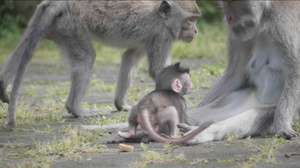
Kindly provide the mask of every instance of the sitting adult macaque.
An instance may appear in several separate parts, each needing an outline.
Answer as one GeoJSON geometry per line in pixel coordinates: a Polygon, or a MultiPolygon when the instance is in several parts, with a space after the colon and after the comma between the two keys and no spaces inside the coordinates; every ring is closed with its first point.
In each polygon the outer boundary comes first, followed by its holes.
{"type": "Polygon", "coordinates": [[[228,66],[226,71],[220,80],[211,90],[198,107],[192,109],[187,111],[187,122],[190,126],[184,124],[180,124],[181,131],[192,131],[208,121],[216,121],[212,125],[188,142],[188,144],[194,144],[224,139],[226,136],[235,135],[243,136],[276,135],[288,139],[299,136],[292,128],[291,124],[295,115],[299,111],[300,85],[300,1],[260,1],[245,0],[241,1],[219,1],[224,13],[224,20],[228,30],[228,66]]]}
{"type": "Polygon", "coordinates": [[[123,132],[119,131],[117,134],[122,137],[127,139],[134,138],[136,133],[136,129],[139,123],[141,128],[144,133],[150,135],[150,137],[159,142],[179,143],[183,143],[192,138],[199,133],[209,126],[209,124],[205,124],[194,131],[190,134],[184,137],[176,139],[179,133],[179,129],[177,127],[177,123],[185,123],[186,113],[187,109],[185,99],[183,96],[192,92],[193,86],[191,80],[190,81],[189,69],[181,68],[180,63],[176,63],[176,64],[165,67],[157,77],[155,83],[156,81],[156,86],[155,90],[150,93],[143,98],[136,106],[134,106],[129,117],[129,132],[123,132]],[[163,137],[158,133],[163,133],[169,137],[163,137]]]}

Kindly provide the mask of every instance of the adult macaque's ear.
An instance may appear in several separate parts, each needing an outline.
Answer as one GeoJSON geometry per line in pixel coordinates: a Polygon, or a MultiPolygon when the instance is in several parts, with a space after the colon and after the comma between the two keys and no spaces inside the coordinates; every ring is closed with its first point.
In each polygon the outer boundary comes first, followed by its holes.
{"type": "Polygon", "coordinates": [[[171,5],[169,4],[170,3],[164,0],[160,5],[158,12],[159,16],[163,19],[168,19],[168,14],[171,10],[171,5]]]}
{"type": "Polygon", "coordinates": [[[179,93],[181,91],[182,87],[182,85],[179,79],[175,79],[172,83],[172,85],[171,86],[173,91],[177,93],[179,93]]]}

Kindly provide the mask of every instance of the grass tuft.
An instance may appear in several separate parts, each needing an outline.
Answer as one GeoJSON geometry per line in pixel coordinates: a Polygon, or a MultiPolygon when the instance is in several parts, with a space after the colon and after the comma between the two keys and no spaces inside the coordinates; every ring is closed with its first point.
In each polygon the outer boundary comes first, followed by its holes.
{"type": "Polygon", "coordinates": [[[161,153],[154,151],[148,150],[148,147],[143,143],[141,143],[141,146],[142,150],[146,153],[141,155],[141,161],[137,161],[132,164],[131,167],[138,168],[143,168],[153,164],[157,164],[171,162],[179,162],[186,161],[186,160],[183,154],[181,154],[173,156],[170,154],[171,152],[174,148],[174,147],[175,146],[171,147],[168,145],[165,146],[165,153],[161,153]]]}
{"type": "Polygon", "coordinates": [[[35,162],[26,162],[22,165],[30,164],[34,167],[40,167],[40,165],[34,165],[37,163],[41,163],[45,166],[51,166],[54,162],[54,160],[66,157],[72,160],[81,160],[84,158],[78,155],[80,154],[85,153],[91,154],[100,152],[105,149],[105,145],[98,145],[97,143],[102,140],[100,135],[85,131],[80,131],[76,128],[73,128],[69,125],[60,131],[60,133],[65,135],[63,139],[59,140],[55,138],[50,142],[42,143],[38,141],[36,143],[36,148],[30,150],[26,152],[27,157],[35,158],[35,162]]]}
{"type": "MultiPolygon", "coordinates": [[[[281,148],[281,145],[290,142],[282,138],[278,138],[277,134],[276,136],[266,139],[262,146],[255,146],[249,143],[249,147],[254,147],[258,150],[258,154],[251,157],[250,157],[248,161],[241,165],[239,166],[245,168],[249,168],[253,167],[257,164],[261,162],[276,164],[278,164],[277,159],[276,161],[276,156],[278,156],[278,154],[277,149],[281,148]]],[[[250,139],[251,138],[247,139],[250,140],[250,139]]]]}

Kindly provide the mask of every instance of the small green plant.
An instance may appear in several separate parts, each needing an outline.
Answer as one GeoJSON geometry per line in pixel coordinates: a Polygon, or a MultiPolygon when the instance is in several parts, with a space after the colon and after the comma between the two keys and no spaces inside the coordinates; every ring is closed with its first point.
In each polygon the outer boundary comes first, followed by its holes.
{"type": "Polygon", "coordinates": [[[211,66],[209,66],[203,65],[202,68],[198,69],[194,70],[196,69],[191,70],[190,75],[191,73],[191,79],[193,83],[195,89],[207,88],[211,88],[211,81],[208,79],[212,79],[210,78],[220,76],[225,72],[226,66],[225,62],[219,62],[218,64],[211,66]]]}
{"type": "MultiPolygon", "coordinates": [[[[288,143],[288,141],[282,138],[278,138],[278,137],[276,134],[273,138],[269,138],[264,142],[262,146],[258,147],[258,146],[253,146],[256,148],[258,149],[259,153],[249,158],[248,162],[245,163],[240,166],[244,168],[249,168],[255,166],[257,163],[262,162],[277,164],[279,162],[277,162],[275,157],[278,155],[277,149],[279,149],[280,148],[282,144],[288,143]]],[[[250,147],[253,147],[251,144],[250,147]]]]}
{"type": "Polygon", "coordinates": [[[186,161],[186,160],[183,154],[175,155],[176,156],[171,156],[170,151],[171,153],[172,146],[171,149],[169,145],[164,146],[167,148],[166,151],[169,151],[163,154],[154,151],[148,150],[148,147],[143,143],[141,143],[141,147],[145,154],[141,155],[141,157],[142,161],[137,161],[133,163],[131,167],[139,168],[143,168],[148,166],[152,164],[156,164],[170,162],[175,162],[186,161]]]}
{"type": "Polygon", "coordinates": [[[65,126],[58,132],[61,134],[72,134],[73,133],[73,129],[71,124],[65,126]]]}
{"type": "Polygon", "coordinates": [[[35,93],[39,86],[36,84],[29,84],[31,85],[26,85],[25,90],[27,91],[27,95],[32,98],[36,97],[35,96],[35,93]]]}
{"type": "Polygon", "coordinates": [[[33,131],[36,133],[52,133],[55,129],[56,128],[52,128],[48,125],[47,124],[47,128],[39,129],[34,129],[33,127],[33,131]]]}
{"type": "Polygon", "coordinates": [[[154,90],[154,88],[152,87],[147,87],[135,86],[131,88],[129,92],[128,99],[129,100],[133,102],[134,102],[134,104],[138,103],[142,98],[150,92],[154,90]]]}
{"type": "Polygon", "coordinates": [[[165,143],[164,146],[165,152],[163,153],[168,154],[169,154],[174,150],[177,148],[179,148],[179,146],[177,145],[172,144],[168,143],[165,143]]]}
{"type": "Polygon", "coordinates": [[[102,81],[98,79],[94,80],[92,80],[90,86],[91,88],[95,88],[98,89],[103,92],[115,92],[116,88],[116,84],[106,84],[102,81]]]}
{"type": "Polygon", "coordinates": [[[66,97],[68,95],[69,91],[69,86],[71,85],[70,82],[63,82],[65,83],[55,84],[47,84],[46,97],[46,98],[50,99],[54,97],[66,97]]]}
{"type": "Polygon", "coordinates": [[[220,62],[217,64],[213,66],[202,65],[203,69],[204,69],[212,76],[222,76],[220,75],[224,74],[226,66],[225,62],[221,61],[223,62],[220,62]]]}
{"type": "MultiPolygon", "coordinates": [[[[60,105],[54,100],[52,99],[43,99],[42,101],[43,103],[38,105],[38,108],[34,108],[32,104],[32,102],[25,100],[21,99],[18,103],[17,116],[17,126],[30,125],[47,124],[52,123],[56,123],[63,122],[61,111],[65,107],[60,105]]],[[[0,106],[0,129],[6,129],[6,124],[7,110],[8,106],[6,104],[2,104],[2,106],[0,106]]]]}
{"type": "Polygon", "coordinates": [[[233,159],[228,160],[224,159],[225,160],[219,160],[218,162],[224,163],[235,162],[237,160],[233,159]]]}
{"type": "Polygon", "coordinates": [[[42,114],[40,123],[44,124],[53,123],[63,122],[65,120],[63,119],[62,118],[62,112],[64,108],[64,104],[63,106],[62,102],[58,102],[53,99],[44,98],[42,103],[41,103],[36,111],[38,113],[42,114]]]}
{"type": "Polygon", "coordinates": [[[32,130],[28,129],[24,129],[20,128],[19,130],[18,128],[13,131],[15,132],[20,132],[25,133],[32,132],[32,130]]]}
{"type": "Polygon", "coordinates": [[[238,135],[231,135],[229,136],[225,139],[229,142],[234,142],[240,139],[242,137],[238,135]]]}
{"type": "Polygon", "coordinates": [[[295,120],[292,124],[292,127],[294,130],[295,131],[299,134],[300,134],[300,119],[295,120]]]}
{"type": "Polygon", "coordinates": [[[91,110],[96,110],[94,111],[101,110],[112,110],[115,108],[111,106],[104,106],[100,104],[101,105],[96,104],[92,104],[88,102],[83,102],[83,108],[91,110]]]}

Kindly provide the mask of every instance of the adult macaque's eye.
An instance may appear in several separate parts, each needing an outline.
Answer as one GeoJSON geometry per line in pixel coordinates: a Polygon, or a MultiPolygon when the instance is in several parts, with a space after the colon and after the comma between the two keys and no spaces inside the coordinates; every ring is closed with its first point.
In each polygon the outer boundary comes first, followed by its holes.
{"type": "Polygon", "coordinates": [[[190,16],[189,21],[194,22],[198,21],[197,20],[197,18],[195,17],[191,17],[190,16]]]}
{"type": "Polygon", "coordinates": [[[196,23],[199,17],[197,16],[192,16],[194,17],[190,17],[189,20],[190,21],[196,23]]]}

